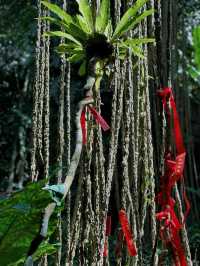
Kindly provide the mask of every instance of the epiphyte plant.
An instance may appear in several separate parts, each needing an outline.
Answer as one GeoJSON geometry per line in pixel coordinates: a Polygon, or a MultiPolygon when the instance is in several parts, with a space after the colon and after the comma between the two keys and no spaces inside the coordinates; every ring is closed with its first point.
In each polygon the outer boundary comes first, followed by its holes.
{"type": "MultiPolygon", "coordinates": [[[[110,0],[102,0],[99,9],[99,13],[95,16],[88,0],[77,0],[76,3],[78,4],[79,10],[78,14],[74,15],[69,14],[58,6],[47,1],[41,1],[41,3],[51,11],[56,17],[47,16],[41,18],[60,27],[60,31],[53,31],[45,32],[46,36],[60,37],[66,41],[62,41],[56,48],[57,53],[66,54],[66,58],[70,63],[75,63],[79,62],[81,65],[79,71],[82,75],[87,74],[86,83],[84,86],[84,98],[78,103],[76,116],[77,124],[76,122],[77,129],[80,129],[80,115],[85,106],[93,103],[94,89],[97,91],[99,90],[104,68],[113,58],[115,50],[118,50],[117,58],[123,60],[127,56],[130,49],[135,56],[144,57],[142,50],[142,45],[147,43],[154,42],[154,38],[130,38],[127,33],[138,26],[143,20],[154,12],[154,9],[142,10],[148,1],[149,0],[137,0],[133,6],[128,9],[117,24],[115,28],[112,27],[112,20],[110,10],[110,0]]],[[[81,137],[75,140],[77,149],[75,149],[74,156],[72,156],[71,163],[64,184],[60,184],[46,187],[47,190],[61,194],[64,198],[68,192],[73,181],[78,164],[82,148],[82,145],[78,145],[82,140],[82,133],[77,130],[76,136],[81,137]]]]}
{"type": "Polygon", "coordinates": [[[88,0],[77,0],[79,9],[79,13],[72,16],[56,5],[52,4],[47,1],[42,1],[42,4],[48,8],[56,17],[42,17],[51,23],[55,24],[62,29],[58,31],[49,31],[44,34],[48,36],[57,36],[65,39],[65,42],[60,44],[56,49],[58,53],[65,53],[68,61],[74,63],[81,62],[79,74],[86,74],[86,67],[89,60],[94,57],[104,64],[109,61],[116,46],[119,50],[119,59],[124,59],[129,47],[133,54],[140,57],[144,57],[141,46],[143,44],[154,42],[154,38],[131,38],[127,37],[127,32],[133,29],[148,16],[152,14],[155,10],[151,9],[142,11],[142,9],[148,0],[137,0],[135,4],[126,11],[113,30],[112,21],[110,10],[110,0],[102,0],[100,6],[97,16],[94,16],[88,0]]]}

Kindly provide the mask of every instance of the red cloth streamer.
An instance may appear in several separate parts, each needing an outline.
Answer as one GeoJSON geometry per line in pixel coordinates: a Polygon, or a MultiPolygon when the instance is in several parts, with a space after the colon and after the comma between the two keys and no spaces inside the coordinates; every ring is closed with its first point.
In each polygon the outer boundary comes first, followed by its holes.
{"type": "Polygon", "coordinates": [[[174,211],[174,203],[173,206],[166,206],[164,210],[159,213],[156,214],[156,217],[162,224],[160,231],[160,235],[166,247],[172,247],[174,261],[176,266],[187,266],[186,258],[185,257],[184,250],[182,246],[179,234],[180,230],[182,226],[179,222],[174,211]]]}
{"type": "Polygon", "coordinates": [[[185,152],[184,144],[182,135],[181,130],[178,113],[176,107],[176,106],[172,92],[172,89],[168,87],[167,87],[160,91],[158,91],[158,94],[162,99],[164,109],[167,111],[168,115],[169,116],[170,116],[169,109],[168,111],[167,105],[167,101],[169,101],[170,107],[171,107],[173,111],[174,129],[174,135],[176,146],[177,154],[180,154],[185,152]]]}
{"type": "MultiPolygon", "coordinates": [[[[176,155],[175,161],[170,153],[165,155],[165,170],[164,175],[161,179],[161,190],[156,198],[158,202],[162,207],[162,211],[156,214],[156,218],[161,222],[160,236],[166,246],[172,247],[173,255],[174,262],[176,266],[187,266],[187,262],[186,259],[179,235],[182,225],[179,221],[174,210],[175,200],[171,196],[172,189],[177,181],[181,179],[183,175],[186,154],[178,115],[174,99],[171,88],[164,88],[163,90],[158,92],[158,94],[162,99],[163,106],[165,110],[168,117],[168,122],[170,127],[171,119],[171,114],[172,112],[173,126],[174,124],[173,133],[175,141],[177,155],[176,155]]],[[[186,205],[186,213],[184,218],[184,222],[189,211],[190,205],[184,192],[184,197],[186,205]]]]}
{"type": "Polygon", "coordinates": [[[110,129],[109,125],[107,123],[103,118],[96,110],[96,109],[90,106],[88,106],[88,108],[91,113],[98,124],[100,124],[100,125],[104,131],[106,131],[110,129]]]}
{"type": "Polygon", "coordinates": [[[82,141],[83,145],[85,145],[87,141],[87,137],[86,126],[85,114],[85,110],[84,108],[81,114],[80,123],[81,121],[82,135],[82,141]]]}
{"type": "Polygon", "coordinates": [[[105,241],[104,246],[103,256],[106,257],[108,256],[108,240],[106,237],[105,241]]]}
{"type": "Polygon", "coordinates": [[[132,234],[130,226],[128,220],[125,210],[120,210],[119,213],[119,219],[121,226],[126,242],[127,246],[130,256],[134,256],[137,255],[136,247],[134,243],[132,234]]]}
{"type": "Polygon", "coordinates": [[[180,154],[185,153],[185,149],[182,135],[181,130],[179,119],[178,113],[176,107],[176,106],[173,95],[171,90],[170,104],[173,111],[174,128],[174,134],[176,146],[177,154],[180,154]]]}
{"type": "MultiPolygon", "coordinates": [[[[90,106],[87,106],[89,111],[90,111],[92,115],[95,119],[96,123],[100,124],[100,125],[104,131],[106,131],[110,129],[109,125],[107,123],[103,118],[96,110],[96,109],[90,106]]],[[[84,146],[87,142],[87,136],[86,125],[85,114],[85,110],[84,108],[81,114],[81,119],[80,117],[82,132],[82,142],[84,146]]]]}
{"type": "Polygon", "coordinates": [[[108,215],[106,221],[106,236],[110,236],[111,234],[111,223],[112,219],[111,221],[111,216],[108,215]]]}

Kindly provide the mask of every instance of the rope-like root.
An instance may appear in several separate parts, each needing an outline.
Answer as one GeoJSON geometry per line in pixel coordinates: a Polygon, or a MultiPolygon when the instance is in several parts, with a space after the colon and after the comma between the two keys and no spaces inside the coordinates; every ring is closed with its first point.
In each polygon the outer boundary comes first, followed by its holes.
{"type": "MultiPolygon", "coordinates": [[[[73,154],[67,174],[64,183],[55,185],[48,185],[42,188],[49,191],[52,193],[54,202],[48,204],[45,210],[41,225],[41,228],[39,233],[33,240],[30,246],[24,266],[33,266],[33,261],[32,256],[39,246],[42,241],[46,238],[48,229],[49,220],[54,211],[55,207],[60,204],[60,199],[64,200],[68,192],[75,177],[75,175],[79,162],[82,150],[82,144],[83,138],[81,124],[80,120],[82,112],[86,105],[92,104],[94,101],[92,95],[92,89],[95,83],[95,77],[92,75],[88,77],[85,87],[84,85],[85,98],[80,101],[77,106],[77,109],[75,117],[76,131],[76,141],[75,150],[73,154]]],[[[91,63],[96,64],[96,59],[91,63]]],[[[92,69],[95,69],[94,65],[92,69]]]]}

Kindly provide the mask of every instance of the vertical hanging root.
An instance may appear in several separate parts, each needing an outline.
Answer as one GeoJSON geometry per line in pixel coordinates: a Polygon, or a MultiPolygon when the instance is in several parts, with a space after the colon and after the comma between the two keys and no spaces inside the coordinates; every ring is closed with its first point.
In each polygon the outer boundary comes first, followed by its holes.
{"type": "MultiPolygon", "coordinates": [[[[80,119],[81,118],[81,114],[86,105],[92,104],[94,101],[92,97],[92,89],[95,83],[95,77],[94,79],[95,74],[93,71],[88,78],[85,86],[84,87],[86,97],[78,103],[77,107],[77,111],[75,116],[76,132],[76,143],[75,150],[72,157],[68,171],[63,184],[54,185],[50,186],[47,185],[44,189],[63,194],[63,200],[65,199],[73,181],[75,176],[76,170],[78,166],[82,149],[82,131],[80,119]]],[[[44,216],[42,220],[41,231],[32,242],[28,254],[28,256],[25,262],[25,266],[31,266],[32,260],[31,258],[33,253],[35,252],[40,244],[46,236],[49,220],[57,204],[53,202],[46,207],[44,216]]],[[[90,66],[90,70],[95,70],[96,59],[92,59],[92,62],[90,66]]],[[[55,200],[57,203],[58,201],[56,198],[55,200]]]]}

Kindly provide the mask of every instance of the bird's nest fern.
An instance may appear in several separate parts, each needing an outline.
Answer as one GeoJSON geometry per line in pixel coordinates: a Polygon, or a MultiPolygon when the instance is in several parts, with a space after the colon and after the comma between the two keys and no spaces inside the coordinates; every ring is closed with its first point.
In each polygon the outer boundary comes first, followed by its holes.
{"type": "Polygon", "coordinates": [[[154,39],[150,38],[128,38],[126,33],[130,30],[135,28],[139,23],[155,11],[152,9],[142,11],[142,9],[148,0],[137,0],[135,4],[125,12],[114,30],[112,26],[110,11],[110,0],[102,0],[100,5],[99,12],[96,17],[93,14],[92,9],[88,1],[89,0],[76,0],[79,8],[79,14],[73,16],[69,14],[56,5],[52,4],[47,1],[42,1],[42,4],[48,8],[56,17],[43,17],[41,18],[47,20],[51,23],[58,25],[62,30],[46,32],[45,36],[55,36],[63,38],[65,42],[60,44],[56,49],[58,53],[64,54],[65,52],[67,60],[73,63],[81,62],[80,73],[84,75],[85,71],[86,62],[93,57],[99,58],[100,60],[107,61],[111,58],[115,47],[118,46],[119,50],[119,58],[124,59],[129,48],[132,50],[133,54],[140,57],[144,57],[142,49],[142,45],[150,42],[154,42],[154,39]]]}

